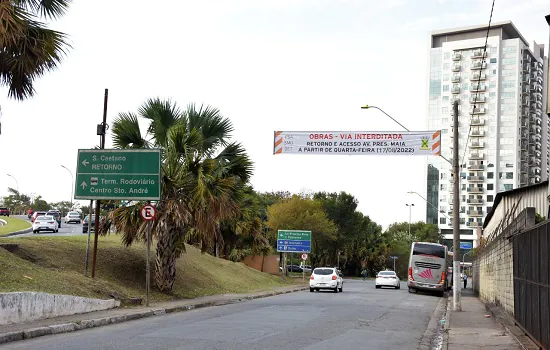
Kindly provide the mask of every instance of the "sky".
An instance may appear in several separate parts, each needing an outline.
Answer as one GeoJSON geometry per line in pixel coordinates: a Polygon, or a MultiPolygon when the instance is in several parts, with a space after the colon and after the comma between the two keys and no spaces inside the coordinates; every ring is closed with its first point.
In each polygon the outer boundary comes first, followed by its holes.
{"type": "MultiPolygon", "coordinates": [[[[430,32],[436,30],[488,23],[492,0],[202,0],[158,1],[132,0],[74,1],[65,17],[50,24],[50,28],[69,33],[72,48],[59,68],[36,81],[36,96],[22,102],[8,99],[6,88],[0,88],[0,104],[2,108],[2,134],[0,138],[0,196],[7,195],[7,187],[17,187],[14,176],[22,193],[40,195],[49,202],[71,199],[72,177],[62,164],[75,173],[78,148],[92,148],[100,143],[95,128],[102,120],[104,88],[109,88],[108,125],[121,112],[136,111],[140,104],[152,97],[170,98],[182,107],[192,102],[217,107],[234,125],[233,139],[242,143],[256,165],[252,183],[257,191],[347,191],[359,200],[359,210],[385,228],[395,221],[409,221],[409,203],[415,204],[410,213],[413,221],[425,221],[426,202],[408,191],[415,191],[425,196],[427,159],[422,156],[273,155],[273,134],[274,130],[329,131],[399,131],[400,127],[377,110],[361,110],[360,105],[376,105],[411,130],[425,130],[427,105],[427,69],[430,32]]],[[[543,16],[550,13],[547,0],[495,0],[493,22],[512,20],[526,40],[549,45],[549,28],[543,16]]],[[[108,133],[106,148],[113,147],[108,133]]]]}

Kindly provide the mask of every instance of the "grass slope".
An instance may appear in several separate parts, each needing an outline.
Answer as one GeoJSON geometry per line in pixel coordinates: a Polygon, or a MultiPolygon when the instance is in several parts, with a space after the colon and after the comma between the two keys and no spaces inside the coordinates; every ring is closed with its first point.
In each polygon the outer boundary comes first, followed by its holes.
{"type": "Polygon", "coordinates": [[[5,225],[0,226],[0,236],[8,234],[14,232],[26,229],[31,227],[31,223],[27,221],[16,218],[10,217],[0,217],[0,219],[4,220],[8,223],[5,225]]]}
{"type": "MultiPolygon", "coordinates": [[[[145,246],[139,243],[127,249],[120,242],[120,236],[112,236],[99,238],[96,275],[95,280],[85,276],[85,258],[86,236],[58,237],[40,237],[9,239],[0,239],[0,292],[25,291],[39,291],[108,299],[110,293],[115,292],[124,297],[145,297],[145,246]]],[[[187,251],[177,262],[177,278],[172,295],[164,294],[154,290],[154,281],[150,282],[153,288],[151,301],[160,301],[227,293],[243,293],[282,286],[279,277],[257,271],[242,264],[216,258],[207,254],[203,254],[194,247],[188,246],[187,251]]],[[[152,245],[151,257],[152,275],[154,270],[154,250],[152,245]]],[[[90,268],[91,272],[91,250],[90,252],[90,268]]]]}

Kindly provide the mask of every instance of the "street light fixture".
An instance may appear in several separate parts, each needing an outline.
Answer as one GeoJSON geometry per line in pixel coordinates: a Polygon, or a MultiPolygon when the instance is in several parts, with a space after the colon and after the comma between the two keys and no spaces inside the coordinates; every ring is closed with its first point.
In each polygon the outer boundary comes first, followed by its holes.
{"type": "Polygon", "coordinates": [[[416,205],[414,204],[407,204],[405,205],[409,207],[409,238],[411,238],[411,219],[412,211],[412,207],[416,205]]]}
{"type": "Polygon", "coordinates": [[[19,193],[18,181],[17,180],[13,175],[7,174],[7,176],[11,177],[15,180],[16,184],[17,192],[19,193]]]}
{"type": "Polygon", "coordinates": [[[435,206],[432,204],[424,197],[418,193],[414,191],[409,191],[406,193],[411,194],[415,194],[417,195],[425,201],[429,205],[433,208],[437,210],[437,211],[448,219],[451,220],[451,219],[445,212],[440,210],[435,206]]]}
{"type": "Polygon", "coordinates": [[[409,129],[404,126],[392,117],[387,113],[378,107],[374,106],[366,105],[364,106],[362,106],[361,109],[377,109],[383,113],[388,117],[398,124],[399,125],[404,129],[407,131],[411,131],[409,129]]]}
{"type": "Polygon", "coordinates": [[[74,177],[70,169],[69,169],[63,165],[60,166],[65,169],[70,173],[71,177],[71,196],[70,201],[71,207],[70,209],[72,210],[73,203],[73,199],[74,183],[74,177]]]}

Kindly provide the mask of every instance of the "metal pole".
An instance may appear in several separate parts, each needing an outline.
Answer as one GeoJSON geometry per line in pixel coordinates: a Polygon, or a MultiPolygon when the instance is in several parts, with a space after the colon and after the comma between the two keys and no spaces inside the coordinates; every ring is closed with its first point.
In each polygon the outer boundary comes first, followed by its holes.
{"type": "Polygon", "coordinates": [[[453,106],[453,155],[452,159],[453,201],[453,310],[457,311],[461,311],[460,280],[460,216],[460,212],[459,208],[460,204],[460,199],[459,184],[460,180],[459,167],[459,140],[458,105],[458,101],[454,101],[453,106]]]}
{"type": "Polygon", "coordinates": [[[19,192],[19,188],[17,179],[12,175],[8,174],[6,175],[10,177],[11,177],[15,180],[16,184],[16,188],[19,195],[20,195],[19,192]]]}
{"type": "Polygon", "coordinates": [[[68,171],[70,173],[72,181],[71,184],[71,192],[70,190],[71,195],[70,199],[71,209],[71,211],[73,206],[74,188],[74,177],[72,171],[63,165],[60,166],[62,167],[68,171]]]}
{"type": "Polygon", "coordinates": [[[87,241],[86,253],[85,262],[85,275],[88,276],[89,256],[90,242],[91,230],[92,214],[93,200],[90,200],[89,213],[88,227],[87,234],[88,234],[87,241]]]}
{"type": "Polygon", "coordinates": [[[150,286],[150,257],[151,235],[151,221],[148,221],[147,226],[147,251],[146,256],[147,254],[146,260],[147,258],[146,265],[146,306],[149,306],[150,286]]]}
{"type": "MultiPolygon", "coordinates": [[[[96,203],[95,214],[96,221],[95,221],[94,244],[92,264],[92,278],[95,278],[96,265],[97,257],[98,233],[99,229],[100,205],[101,201],[97,199],[96,203]]],[[[104,102],[103,116],[102,127],[102,133],[100,136],[100,148],[104,149],[105,145],[106,131],[107,105],[108,99],[108,89],[105,89],[104,102]]]]}

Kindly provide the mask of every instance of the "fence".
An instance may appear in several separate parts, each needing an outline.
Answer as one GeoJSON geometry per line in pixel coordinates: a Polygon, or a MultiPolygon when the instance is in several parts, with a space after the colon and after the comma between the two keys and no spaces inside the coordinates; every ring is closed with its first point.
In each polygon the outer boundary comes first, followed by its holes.
{"type": "Polygon", "coordinates": [[[514,316],[517,324],[545,349],[550,348],[550,262],[549,255],[550,251],[550,221],[544,223],[509,237],[513,240],[513,267],[514,303],[514,316]]]}

